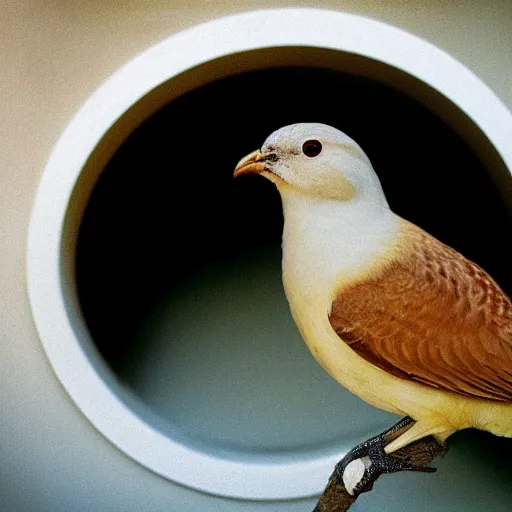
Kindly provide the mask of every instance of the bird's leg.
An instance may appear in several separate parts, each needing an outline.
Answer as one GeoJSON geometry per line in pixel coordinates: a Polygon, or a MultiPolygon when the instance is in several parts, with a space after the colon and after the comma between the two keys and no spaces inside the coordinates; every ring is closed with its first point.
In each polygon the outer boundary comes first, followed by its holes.
{"type": "Polygon", "coordinates": [[[391,428],[359,445],[352,450],[336,465],[335,472],[339,482],[343,484],[350,494],[356,496],[363,492],[371,491],[374,483],[381,474],[406,471],[434,472],[435,468],[414,465],[406,461],[398,459],[385,453],[385,446],[411,428],[416,423],[411,418],[405,417],[391,428]]]}
{"type": "Polygon", "coordinates": [[[383,444],[386,445],[398,437],[410,428],[416,423],[409,417],[404,417],[397,423],[377,436],[370,439],[362,443],[350,451],[338,464],[338,466],[344,464],[345,466],[352,461],[367,454],[369,448],[383,444]]]}

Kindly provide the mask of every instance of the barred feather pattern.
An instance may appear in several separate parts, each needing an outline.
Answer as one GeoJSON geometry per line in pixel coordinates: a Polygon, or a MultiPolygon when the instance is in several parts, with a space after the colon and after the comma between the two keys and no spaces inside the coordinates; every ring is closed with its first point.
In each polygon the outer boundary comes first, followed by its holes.
{"type": "Polygon", "coordinates": [[[404,221],[400,241],[393,257],[376,271],[339,290],[332,305],[330,316],[330,324],[342,340],[364,359],[394,376],[463,395],[512,403],[512,303],[498,285],[482,268],[411,223],[404,221]]]}

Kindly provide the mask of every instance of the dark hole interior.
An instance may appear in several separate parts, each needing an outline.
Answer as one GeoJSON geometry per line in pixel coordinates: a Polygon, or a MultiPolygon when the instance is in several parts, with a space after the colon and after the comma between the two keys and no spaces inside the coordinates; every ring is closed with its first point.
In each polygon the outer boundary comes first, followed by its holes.
{"type": "MultiPolygon", "coordinates": [[[[89,330],[106,363],[127,382],[147,349],[140,334],[151,311],[152,318],[165,314],[160,308],[161,298],[194,282],[199,290],[205,271],[222,283],[225,269],[250,261],[267,269],[244,279],[280,281],[280,241],[282,222],[280,199],[272,184],[261,178],[251,176],[233,180],[232,173],[237,160],[258,147],[273,130],[294,122],[326,122],[346,132],[366,150],[381,180],[392,209],[455,248],[488,270],[509,294],[512,290],[510,266],[512,247],[503,240],[511,228],[510,219],[489,174],[469,146],[450,127],[414,99],[372,80],[323,69],[285,68],[245,73],[219,80],[185,94],[155,113],[131,134],[108,163],[92,193],[80,229],[77,252],[77,281],[80,302],[89,330]]],[[[257,308],[260,296],[242,298],[234,294],[230,303],[218,303],[228,317],[240,308],[257,308]]],[[[277,378],[287,355],[283,351],[275,368],[263,369],[263,379],[277,378]]],[[[209,312],[197,307],[191,298],[192,318],[205,322],[209,312]]],[[[248,378],[258,379],[247,371],[241,372],[248,378]]]]}

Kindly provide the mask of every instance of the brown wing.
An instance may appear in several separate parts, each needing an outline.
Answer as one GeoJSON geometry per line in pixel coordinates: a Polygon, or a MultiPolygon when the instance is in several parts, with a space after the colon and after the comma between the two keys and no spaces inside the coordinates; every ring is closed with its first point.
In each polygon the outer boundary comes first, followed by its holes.
{"type": "Polygon", "coordinates": [[[398,256],[375,275],[343,289],[333,302],[330,317],[331,325],[341,338],[363,358],[384,370],[401,378],[417,381],[435,387],[467,395],[502,401],[512,401],[512,302],[484,270],[410,223],[405,223],[405,233],[398,256]]]}

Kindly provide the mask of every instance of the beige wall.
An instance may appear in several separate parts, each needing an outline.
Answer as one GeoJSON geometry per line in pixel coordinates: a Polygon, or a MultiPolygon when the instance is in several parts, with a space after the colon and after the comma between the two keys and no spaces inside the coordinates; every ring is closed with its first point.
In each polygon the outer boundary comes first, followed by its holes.
{"type": "MultiPolygon", "coordinates": [[[[25,250],[28,220],[35,191],[46,161],[59,135],[80,105],[107,76],[143,49],[190,25],[230,13],[271,6],[311,6],[312,2],[263,1],[259,0],[206,2],[202,0],[90,1],[14,1],[4,0],[0,13],[1,68],[0,138],[0,255],[1,286],[0,291],[0,411],[0,510],[115,510],[173,510],[172,501],[179,498],[182,510],[194,510],[194,493],[155,477],[120,454],[96,432],[73,406],[51,371],[38,340],[31,318],[25,285],[25,250]],[[137,500],[144,498],[143,507],[137,500]]],[[[317,1],[315,5],[364,14],[398,26],[424,38],[452,54],[474,71],[512,110],[512,4],[509,0],[353,1],[317,1]]],[[[242,506],[236,502],[211,498],[209,510],[239,510],[242,506]]],[[[260,510],[272,510],[272,506],[261,504],[260,510]]],[[[289,510],[299,510],[291,504],[289,510]]]]}

